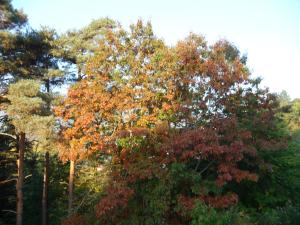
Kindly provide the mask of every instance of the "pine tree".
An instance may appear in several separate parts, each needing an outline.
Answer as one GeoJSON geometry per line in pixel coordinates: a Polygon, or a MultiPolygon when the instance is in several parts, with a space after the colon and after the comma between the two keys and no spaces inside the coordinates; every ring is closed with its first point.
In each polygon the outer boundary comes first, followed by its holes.
{"type": "Polygon", "coordinates": [[[27,22],[27,16],[20,10],[18,10],[14,9],[11,3],[11,0],[1,0],[0,3],[0,28],[1,30],[6,29],[14,29],[14,28],[22,26],[23,24],[27,22]]]}
{"type": "Polygon", "coordinates": [[[98,47],[98,42],[108,30],[115,29],[119,26],[115,21],[107,18],[101,19],[95,20],[85,27],[79,30],[71,30],[60,36],[55,45],[59,47],[55,52],[57,56],[61,57],[66,64],[67,77],[71,82],[81,80],[85,76],[86,70],[86,64],[88,60],[93,54],[98,47]]]}
{"type": "Polygon", "coordinates": [[[16,83],[10,85],[7,97],[10,103],[7,107],[6,112],[14,127],[17,141],[17,148],[19,153],[18,164],[18,175],[16,189],[17,187],[17,225],[21,225],[23,220],[23,195],[24,171],[24,157],[26,140],[44,140],[48,138],[52,130],[54,119],[47,106],[48,97],[40,92],[41,83],[31,80],[21,80],[16,83]]]}

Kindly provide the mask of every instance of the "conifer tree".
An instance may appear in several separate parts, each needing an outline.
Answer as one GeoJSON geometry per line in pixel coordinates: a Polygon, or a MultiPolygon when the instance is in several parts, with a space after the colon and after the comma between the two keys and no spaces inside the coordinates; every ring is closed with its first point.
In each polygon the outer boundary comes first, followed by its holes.
{"type": "Polygon", "coordinates": [[[27,16],[20,10],[18,10],[14,9],[11,3],[11,0],[1,0],[0,3],[0,27],[1,31],[3,29],[12,29],[20,26],[27,22],[27,16]]]}
{"type": "Polygon", "coordinates": [[[21,80],[16,83],[10,85],[7,97],[10,103],[7,107],[6,112],[14,127],[17,141],[17,147],[19,156],[17,165],[18,167],[18,175],[16,188],[17,190],[17,225],[21,225],[23,220],[23,195],[24,171],[24,157],[26,140],[45,140],[49,135],[49,131],[51,134],[54,119],[47,106],[47,102],[50,99],[39,91],[41,86],[39,82],[32,80],[21,80]]]}
{"type": "Polygon", "coordinates": [[[102,19],[98,19],[93,21],[88,25],[79,30],[72,30],[68,31],[64,34],[59,37],[55,44],[58,47],[55,52],[57,56],[61,57],[64,60],[67,72],[67,77],[70,81],[74,81],[81,80],[85,76],[86,64],[91,55],[94,53],[98,46],[98,42],[108,30],[115,29],[119,26],[115,21],[107,18],[102,19]]]}
{"type": "MultiPolygon", "coordinates": [[[[43,85],[42,90],[48,94],[50,94],[52,88],[63,83],[63,73],[59,68],[58,63],[59,59],[54,55],[55,47],[55,40],[57,39],[57,35],[55,31],[44,26],[40,31],[31,30],[24,32],[18,32],[15,34],[11,34],[7,32],[2,34],[8,35],[11,39],[5,42],[4,38],[0,45],[2,56],[0,60],[0,70],[1,78],[3,78],[1,85],[1,91],[5,94],[7,85],[21,78],[29,78],[39,80],[43,85]]],[[[47,197],[49,182],[49,150],[45,150],[45,166],[44,170],[43,193],[42,210],[43,208],[43,224],[47,225],[47,213],[48,197],[47,197]]],[[[50,103],[49,101],[48,109],[50,110],[50,103]]]]}

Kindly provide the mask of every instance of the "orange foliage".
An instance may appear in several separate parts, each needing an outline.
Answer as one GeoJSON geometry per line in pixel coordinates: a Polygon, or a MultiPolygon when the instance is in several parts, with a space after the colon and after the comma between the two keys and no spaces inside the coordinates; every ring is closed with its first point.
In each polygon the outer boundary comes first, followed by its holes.
{"type": "MultiPolygon", "coordinates": [[[[68,96],[60,107],[56,108],[56,113],[62,120],[61,142],[62,148],[60,154],[63,159],[82,159],[93,152],[98,151],[106,152],[112,159],[112,182],[105,196],[95,208],[98,217],[112,213],[114,209],[126,207],[127,202],[136,195],[130,186],[138,181],[167,176],[168,166],[174,163],[204,163],[204,167],[194,169],[206,178],[205,174],[213,170],[215,184],[220,188],[230,182],[240,182],[244,180],[257,181],[258,177],[255,173],[239,168],[239,163],[245,159],[254,160],[258,157],[258,151],[276,144],[282,147],[276,140],[266,138],[258,128],[273,129],[272,120],[274,116],[274,99],[267,91],[258,89],[254,81],[249,78],[249,72],[238,51],[229,42],[222,40],[209,48],[202,37],[192,34],[172,48],[168,47],[153,35],[150,25],[145,26],[140,22],[128,33],[123,30],[109,32],[100,40],[98,50],[88,63],[85,78],[69,89],[68,96]],[[126,146],[117,146],[115,142],[123,138],[133,142],[126,146]],[[140,138],[144,143],[133,143],[134,138],[140,138]]],[[[185,208],[192,209],[195,199],[199,199],[217,208],[228,207],[238,201],[238,195],[224,192],[219,197],[203,193],[193,197],[180,193],[179,201],[185,208]]]]}

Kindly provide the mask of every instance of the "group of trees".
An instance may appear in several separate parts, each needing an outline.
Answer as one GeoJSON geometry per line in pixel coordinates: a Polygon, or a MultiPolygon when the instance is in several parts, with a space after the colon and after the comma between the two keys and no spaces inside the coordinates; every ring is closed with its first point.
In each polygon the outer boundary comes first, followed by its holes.
{"type": "Polygon", "coordinates": [[[107,18],[94,21],[86,27],[58,35],[53,29],[45,28],[34,30],[28,26],[26,14],[13,8],[9,0],[0,0],[0,80],[1,84],[0,165],[0,224],[63,224],[67,225],[108,224],[152,225],[157,224],[297,224],[300,218],[299,209],[300,192],[299,171],[300,161],[299,146],[300,110],[299,100],[291,101],[285,92],[275,95],[260,87],[260,79],[253,79],[246,64],[247,60],[231,42],[221,40],[210,46],[201,35],[191,34],[171,48],[155,36],[150,23],[136,22],[127,32],[116,22],[107,18]],[[61,93],[68,89],[66,96],[61,93]]]}

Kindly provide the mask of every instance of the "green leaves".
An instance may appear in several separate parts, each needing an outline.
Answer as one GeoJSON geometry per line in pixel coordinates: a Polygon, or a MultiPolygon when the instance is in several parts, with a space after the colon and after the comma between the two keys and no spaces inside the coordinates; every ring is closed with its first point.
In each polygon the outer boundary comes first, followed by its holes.
{"type": "Polygon", "coordinates": [[[15,83],[10,85],[7,97],[10,103],[7,107],[6,113],[9,117],[14,125],[17,132],[23,132],[32,136],[37,136],[44,137],[53,131],[54,117],[50,115],[49,110],[50,110],[47,106],[47,102],[42,98],[47,97],[40,92],[40,82],[32,80],[20,80],[15,83]]]}
{"type": "Polygon", "coordinates": [[[218,211],[217,210],[198,201],[196,204],[195,208],[192,210],[191,215],[192,218],[191,225],[229,225],[229,224],[234,225],[251,224],[245,221],[248,221],[242,217],[244,216],[239,212],[233,209],[218,211]]]}

